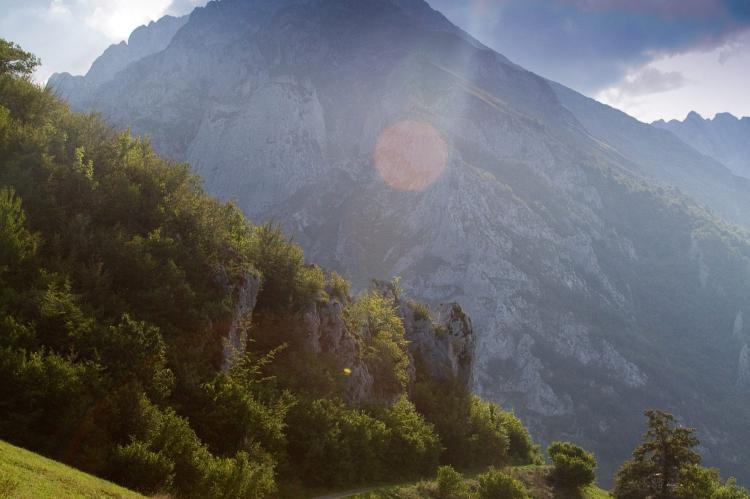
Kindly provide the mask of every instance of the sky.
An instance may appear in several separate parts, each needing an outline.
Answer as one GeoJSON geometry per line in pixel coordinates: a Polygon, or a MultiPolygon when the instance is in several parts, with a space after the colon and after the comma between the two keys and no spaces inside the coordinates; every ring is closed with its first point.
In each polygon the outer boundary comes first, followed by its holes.
{"type": "MultiPolygon", "coordinates": [[[[430,0],[431,5],[481,41],[526,68],[620,109],[646,122],[658,119],[683,119],[691,109],[708,118],[719,112],[730,112],[738,116],[750,116],[750,2],[750,0],[430,0]]],[[[41,82],[54,72],[85,73],[95,58],[110,44],[125,40],[134,28],[167,14],[184,15],[207,0],[0,0],[0,37],[12,40],[40,56],[43,64],[36,76],[41,82]]]]}

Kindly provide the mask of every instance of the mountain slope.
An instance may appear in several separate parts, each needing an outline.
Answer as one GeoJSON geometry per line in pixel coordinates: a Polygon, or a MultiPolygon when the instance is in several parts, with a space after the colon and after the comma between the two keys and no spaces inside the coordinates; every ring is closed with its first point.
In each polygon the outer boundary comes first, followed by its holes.
{"type": "Polygon", "coordinates": [[[736,175],[750,178],[750,117],[744,117],[740,119],[728,113],[718,113],[714,119],[705,119],[695,112],[691,112],[684,121],[674,120],[667,122],[660,120],[653,123],[655,127],[670,131],[682,140],[703,154],[719,161],[725,165],[736,175]]]}
{"type": "MultiPolygon", "coordinates": [[[[750,414],[745,390],[748,340],[743,323],[750,294],[747,235],[730,227],[667,184],[671,182],[729,219],[748,221],[746,185],[717,164],[672,141],[680,162],[672,163],[670,150],[634,151],[591,134],[591,124],[561,89],[475,42],[420,0],[347,0],[273,1],[223,0],[196,11],[163,51],[132,64],[113,78],[71,102],[99,111],[113,123],[149,135],[157,151],[191,163],[211,194],[234,199],[252,220],[279,219],[313,259],[346,273],[360,289],[371,276],[401,276],[404,288],[431,302],[459,301],[470,313],[478,333],[475,391],[516,409],[543,441],[571,437],[599,454],[605,479],[632,449],[643,408],[656,406],[674,410],[707,435],[706,458],[748,481],[746,447],[750,436],[743,422],[750,414]],[[430,164],[409,165],[409,155],[433,158],[430,164]]],[[[651,129],[630,140],[659,143],[662,132],[651,129]]],[[[602,111],[601,122],[613,121],[611,113],[602,111]]]]}

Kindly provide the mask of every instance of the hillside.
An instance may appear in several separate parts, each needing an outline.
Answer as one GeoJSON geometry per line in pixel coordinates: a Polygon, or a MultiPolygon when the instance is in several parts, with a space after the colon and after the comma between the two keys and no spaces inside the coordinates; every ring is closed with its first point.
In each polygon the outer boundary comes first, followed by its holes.
{"type": "Polygon", "coordinates": [[[106,497],[116,499],[129,499],[144,498],[141,495],[41,456],[4,442],[0,440],[0,497],[11,499],[77,499],[83,497],[106,497]]]}
{"type": "MultiPolygon", "coordinates": [[[[254,222],[276,219],[312,260],[349,278],[355,291],[367,289],[370,279],[400,277],[404,292],[431,305],[458,302],[472,319],[477,344],[471,379],[474,392],[518,413],[541,443],[570,438],[597,452],[605,485],[633,447],[645,407],[660,407],[677,413],[704,435],[705,460],[749,482],[750,338],[745,319],[750,311],[750,244],[745,228],[750,216],[750,186],[715,160],[704,157],[672,136],[534,75],[467,36],[422,0],[221,0],[195,10],[163,49],[128,65],[109,80],[84,89],[70,100],[78,110],[95,109],[111,124],[148,135],[157,153],[189,163],[211,195],[232,200],[254,222]]],[[[51,89],[69,96],[63,80],[50,79],[51,89]]]]}

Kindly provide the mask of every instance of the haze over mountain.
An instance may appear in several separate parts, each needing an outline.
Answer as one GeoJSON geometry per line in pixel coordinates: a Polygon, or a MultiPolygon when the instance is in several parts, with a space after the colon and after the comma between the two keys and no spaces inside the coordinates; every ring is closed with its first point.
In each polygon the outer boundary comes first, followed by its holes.
{"type": "Polygon", "coordinates": [[[711,157],[725,164],[734,174],[750,178],[750,117],[739,118],[729,113],[719,113],[713,119],[703,118],[696,112],[690,112],[684,121],[674,120],[667,122],[660,120],[653,123],[656,127],[668,130],[703,154],[711,157]]]}
{"type": "Polygon", "coordinates": [[[479,43],[420,0],[222,0],[195,10],[172,37],[146,37],[155,44],[136,59],[115,59],[111,48],[93,66],[109,68],[109,79],[55,75],[48,84],[78,110],[96,110],[112,123],[148,135],[158,152],[192,165],[212,195],[234,200],[252,220],[279,219],[313,260],[343,271],[362,289],[369,278],[400,275],[407,291],[430,302],[458,302],[471,314],[478,337],[474,390],[517,411],[541,440],[573,439],[593,449],[600,458],[602,477],[608,479],[633,446],[645,407],[672,409],[704,434],[706,460],[749,482],[750,339],[743,322],[750,305],[750,246],[745,231],[728,224],[750,225],[750,183],[673,136],[527,71],[479,43]]]}

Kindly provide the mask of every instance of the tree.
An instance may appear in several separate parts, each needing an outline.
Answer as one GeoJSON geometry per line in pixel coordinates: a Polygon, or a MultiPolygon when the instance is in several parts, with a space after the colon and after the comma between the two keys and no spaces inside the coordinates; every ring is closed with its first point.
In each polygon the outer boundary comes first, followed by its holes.
{"type": "Polygon", "coordinates": [[[569,442],[553,442],[548,449],[548,453],[553,462],[554,466],[552,474],[553,479],[564,487],[573,488],[579,488],[591,484],[595,479],[595,473],[596,461],[593,455],[582,448],[569,442]]]}
{"type": "Polygon", "coordinates": [[[9,74],[16,77],[29,77],[40,63],[39,58],[30,53],[24,51],[16,44],[0,38],[0,75],[9,74]]]}
{"type": "Polygon", "coordinates": [[[700,464],[700,455],[693,449],[700,443],[694,434],[695,430],[691,428],[674,427],[675,417],[663,411],[650,410],[645,413],[648,419],[648,431],[644,434],[642,443],[634,450],[632,459],[623,464],[616,476],[614,495],[617,499],[643,498],[664,499],[675,499],[682,471],[687,466],[700,464]]]}
{"type": "Polygon", "coordinates": [[[21,200],[16,196],[13,188],[2,187],[0,191],[0,273],[12,268],[31,255],[36,250],[36,238],[25,228],[26,217],[21,205],[21,200]]]}

